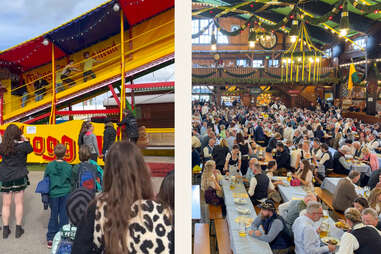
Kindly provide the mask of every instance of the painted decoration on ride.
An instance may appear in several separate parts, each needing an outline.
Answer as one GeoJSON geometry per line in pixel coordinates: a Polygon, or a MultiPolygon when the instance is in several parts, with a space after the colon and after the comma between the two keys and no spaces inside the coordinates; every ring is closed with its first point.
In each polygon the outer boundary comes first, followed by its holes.
{"type": "MultiPolygon", "coordinates": [[[[67,149],[64,160],[71,164],[75,164],[79,163],[78,150],[79,150],[78,143],[78,137],[83,121],[79,120],[75,120],[55,125],[29,125],[21,123],[12,123],[22,128],[25,137],[27,137],[30,141],[34,151],[28,155],[27,163],[47,163],[55,159],[54,148],[59,142],[65,145],[67,149]]],[[[103,147],[103,138],[104,124],[96,123],[92,123],[94,127],[94,133],[97,138],[99,151],[101,152],[103,147]]],[[[2,135],[9,124],[0,126],[0,134],[2,135]]],[[[102,159],[98,159],[98,164],[103,165],[104,163],[102,159]]]]}

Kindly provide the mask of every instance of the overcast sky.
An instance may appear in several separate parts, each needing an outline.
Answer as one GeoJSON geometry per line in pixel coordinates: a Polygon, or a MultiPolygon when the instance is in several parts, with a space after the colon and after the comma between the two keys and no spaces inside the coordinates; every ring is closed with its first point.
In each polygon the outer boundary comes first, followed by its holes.
{"type": "Polygon", "coordinates": [[[99,5],[107,1],[105,0],[0,0],[0,51],[11,47],[42,34],[74,18],[99,5]]]}

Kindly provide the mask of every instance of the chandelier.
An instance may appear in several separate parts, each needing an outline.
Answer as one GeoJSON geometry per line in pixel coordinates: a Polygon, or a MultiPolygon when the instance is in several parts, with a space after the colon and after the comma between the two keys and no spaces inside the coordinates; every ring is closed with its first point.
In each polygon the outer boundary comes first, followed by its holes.
{"type": "Polygon", "coordinates": [[[299,21],[297,19],[293,20],[290,33],[290,38],[291,44],[290,48],[283,53],[281,59],[281,79],[287,82],[306,82],[315,82],[319,81],[321,68],[322,57],[324,53],[313,45],[309,36],[302,15],[300,25],[298,26],[299,21]]]}

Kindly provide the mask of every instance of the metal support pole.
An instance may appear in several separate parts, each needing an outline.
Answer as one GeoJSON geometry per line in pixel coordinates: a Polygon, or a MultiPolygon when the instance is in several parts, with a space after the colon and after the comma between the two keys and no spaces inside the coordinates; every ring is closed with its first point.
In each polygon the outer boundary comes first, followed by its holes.
{"type": "Polygon", "coordinates": [[[49,123],[51,124],[55,124],[56,122],[56,96],[55,77],[55,58],[54,49],[54,45],[55,44],[51,43],[52,47],[51,56],[52,54],[52,101],[50,118],[49,123]]]}
{"type": "Polygon", "coordinates": [[[125,55],[124,38],[124,21],[123,10],[121,10],[120,12],[120,16],[121,36],[121,89],[120,108],[120,121],[122,121],[123,117],[123,111],[125,107],[125,64],[125,60],[124,53],[125,55]]]}

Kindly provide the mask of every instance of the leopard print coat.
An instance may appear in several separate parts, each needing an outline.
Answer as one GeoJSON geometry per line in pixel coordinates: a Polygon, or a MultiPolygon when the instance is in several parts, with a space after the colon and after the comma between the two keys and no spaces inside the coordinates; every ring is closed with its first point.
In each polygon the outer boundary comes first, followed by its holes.
{"type": "MultiPolygon", "coordinates": [[[[128,253],[135,254],[143,254],[174,253],[174,233],[169,211],[163,207],[163,205],[151,200],[142,200],[140,201],[136,201],[132,206],[132,212],[127,235],[127,240],[128,253]],[[139,209],[139,202],[140,204],[140,212],[139,209]]],[[[105,223],[105,211],[107,211],[107,204],[103,203],[98,200],[96,205],[94,229],[94,237],[93,235],[94,243],[98,249],[104,249],[104,235],[103,226],[105,223]]]]}

